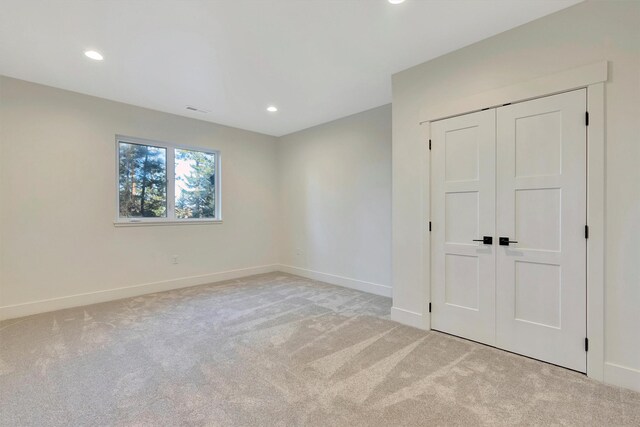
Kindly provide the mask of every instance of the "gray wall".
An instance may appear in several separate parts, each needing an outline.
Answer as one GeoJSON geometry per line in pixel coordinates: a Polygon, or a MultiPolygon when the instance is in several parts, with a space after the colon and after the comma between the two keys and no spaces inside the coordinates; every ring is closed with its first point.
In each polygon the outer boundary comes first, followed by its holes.
{"type": "Polygon", "coordinates": [[[0,76],[0,237],[0,307],[46,300],[55,305],[40,304],[45,308],[55,308],[57,298],[85,295],[69,302],[87,303],[89,295],[128,296],[121,288],[175,280],[196,285],[199,276],[278,263],[276,138],[141,108],[0,76]],[[220,224],[167,226],[114,227],[116,195],[115,134],[220,149],[222,158],[222,205],[224,222],[220,224]],[[171,264],[171,255],[179,255],[179,265],[171,264]]]}
{"type": "Polygon", "coordinates": [[[281,268],[284,263],[292,272],[391,296],[391,156],[391,105],[384,106],[280,138],[277,138],[164,113],[0,76],[0,317],[11,317],[206,282],[281,268]],[[113,226],[116,200],[115,134],[218,149],[222,157],[222,198],[223,220],[222,224],[121,227],[113,226]],[[180,257],[177,265],[172,264],[173,255],[180,257]]]}
{"type": "Polygon", "coordinates": [[[351,281],[350,285],[366,290],[391,295],[391,273],[391,106],[387,105],[282,137],[278,144],[279,177],[281,224],[281,260],[284,265],[341,277],[351,281]]]}

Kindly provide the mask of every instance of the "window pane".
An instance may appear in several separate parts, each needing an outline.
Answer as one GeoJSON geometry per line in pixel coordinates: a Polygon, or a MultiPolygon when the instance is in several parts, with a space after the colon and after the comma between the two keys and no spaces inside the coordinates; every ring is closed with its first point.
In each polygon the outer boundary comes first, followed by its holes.
{"type": "Polygon", "coordinates": [[[215,218],[215,154],[189,150],[175,149],[175,210],[176,218],[215,218]]]}
{"type": "Polygon", "coordinates": [[[166,154],[166,148],[120,142],[119,147],[119,217],[167,217],[167,202],[166,198],[167,190],[166,154]]]}

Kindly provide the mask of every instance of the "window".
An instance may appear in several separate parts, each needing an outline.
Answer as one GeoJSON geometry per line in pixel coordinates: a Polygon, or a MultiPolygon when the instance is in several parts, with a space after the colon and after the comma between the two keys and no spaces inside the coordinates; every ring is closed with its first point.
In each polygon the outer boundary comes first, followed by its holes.
{"type": "Polygon", "coordinates": [[[191,223],[220,221],[220,156],[218,151],[200,148],[186,147],[153,141],[118,136],[116,140],[117,150],[117,174],[118,204],[116,224],[134,224],[191,223]]]}

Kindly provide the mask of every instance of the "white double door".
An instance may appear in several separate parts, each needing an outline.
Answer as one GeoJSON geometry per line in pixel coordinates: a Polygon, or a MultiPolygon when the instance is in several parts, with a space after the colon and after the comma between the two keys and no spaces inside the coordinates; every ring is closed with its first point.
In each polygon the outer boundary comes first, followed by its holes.
{"type": "Polygon", "coordinates": [[[586,355],[584,345],[586,334],[586,129],[585,124],[586,90],[579,90],[438,121],[431,124],[432,152],[431,160],[432,278],[432,328],[580,371],[586,372],[586,355]]]}

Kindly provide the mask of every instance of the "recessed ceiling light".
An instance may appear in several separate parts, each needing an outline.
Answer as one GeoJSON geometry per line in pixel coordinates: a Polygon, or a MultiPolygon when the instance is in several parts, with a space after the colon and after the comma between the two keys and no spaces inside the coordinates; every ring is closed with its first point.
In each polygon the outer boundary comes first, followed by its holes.
{"type": "Polygon", "coordinates": [[[272,112],[277,112],[278,110],[279,109],[275,106],[272,105],[267,107],[267,111],[272,112]]]}
{"type": "Polygon", "coordinates": [[[89,50],[84,52],[85,56],[86,56],[91,59],[99,61],[103,61],[103,57],[99,52],[91,50],[89,50]]]}
{"type": "Polygon", "coordinates": [[[391,4],[399,4],[404,2],[406,0],[389,0],[387,1],[391,4]]]}

